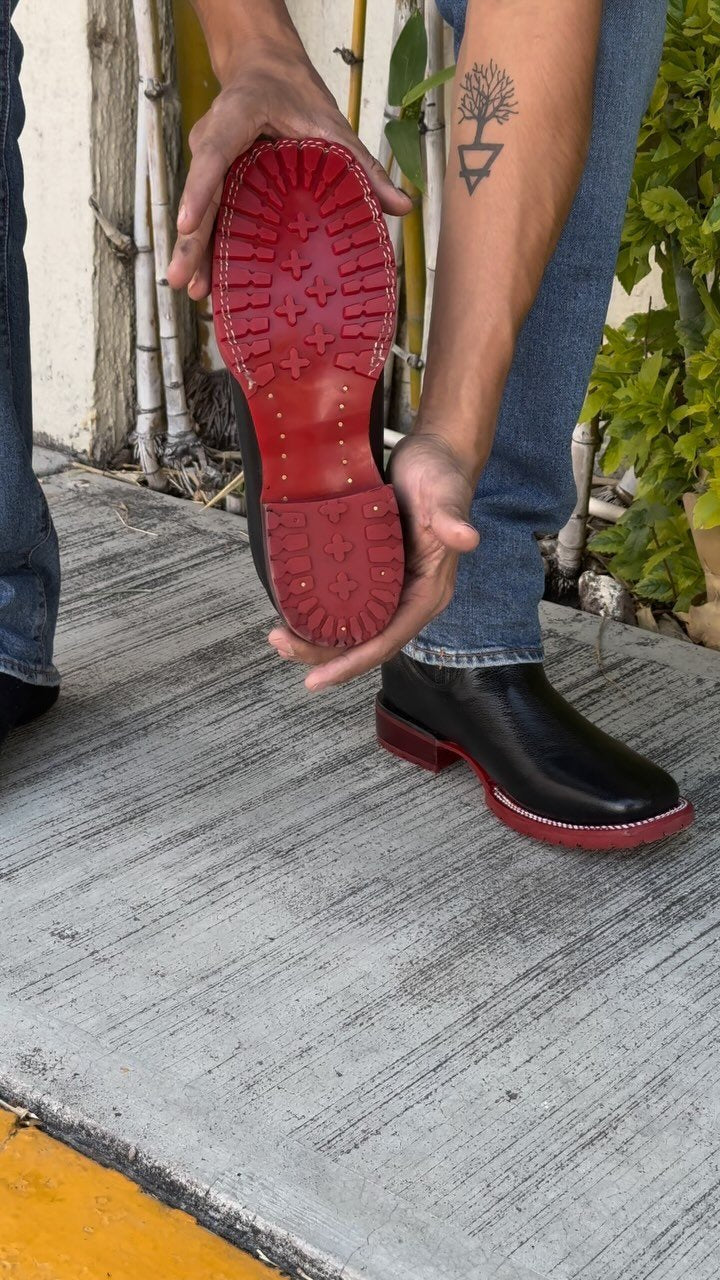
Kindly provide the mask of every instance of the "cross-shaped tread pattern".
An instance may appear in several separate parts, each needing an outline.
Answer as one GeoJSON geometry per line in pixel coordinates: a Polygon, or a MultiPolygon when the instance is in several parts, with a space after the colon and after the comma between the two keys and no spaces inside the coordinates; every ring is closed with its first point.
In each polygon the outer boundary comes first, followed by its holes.
{"type": "Polygon", "coordinates": [[[213,305],[219,349],[247,399],[261,459],[264,553],[275,603],[290,626],[306,638],[332,646],[359,644],[382,630],[395,612],[403,578],[402,534],[393,492],[378,473],[369,439],[370,405],[394,336],[396,303],[395,264],[385,222],[366,175],[347,148],[317,140],[258,142],[234,164],[227,178],[217,220],[213,269],[213,305]]]}

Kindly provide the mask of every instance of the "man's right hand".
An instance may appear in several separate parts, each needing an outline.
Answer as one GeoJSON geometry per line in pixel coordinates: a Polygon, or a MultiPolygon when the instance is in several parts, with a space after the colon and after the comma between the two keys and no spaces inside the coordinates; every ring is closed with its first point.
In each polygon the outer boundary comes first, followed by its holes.
{"type": "Polygon", "coordinates": [[[166,277],[173,288],[187,287],[193,300],[208,295],[211,285],[211,244],[213,229],[225,175],[236,158],[250,147],[259,135],[299,139],[312,137],[335,141],[351,150],[365,170],[386,214],[403,215],[412,207],[407,195],[394,186],[384,169],[354,134],[328,89],[311,64],[299,39],[294,35],[268,38],[257,36],[238,41],[228,68],[223,70],[221,90],[206,115],[194,126],[189,138],[192,160],[180,205],[178,220],[178,239],[166,277]]]}

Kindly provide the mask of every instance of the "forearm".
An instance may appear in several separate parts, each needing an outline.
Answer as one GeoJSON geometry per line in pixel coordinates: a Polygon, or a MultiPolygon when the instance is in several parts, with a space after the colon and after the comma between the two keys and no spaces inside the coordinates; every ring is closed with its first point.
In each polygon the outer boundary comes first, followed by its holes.
{"type": "Polygon", "coordinates": [[[441,433],[476,474],[480,471],[490,451],[498,410],[520,327],[531,306],[570,209],[583,168],[591,127],[594,73],[603,0],[470,0],[466,29],[455,84],[450,159],[443,200],[443,216],[428,359],[418,432],[441,433]],[[484,74],[495,84],[500,113],[493,118],[483,105],[484,74]],[[496,85],[504,71],[513,84],[496,85]],[[489,157],[493,162],[484,177],[479,173],[489,157]],[[461,150],[480,142],[480,151],[461,150]]]}
{"type": "Polygon", "coordinates": [[[214,70],[222,85],[234,67],[234,52],[249,40],[260,38],[270,41],[281,41],[301,47],[299,38],[290,17],[284,0],[191,0],[202,25],[214,70]]]}

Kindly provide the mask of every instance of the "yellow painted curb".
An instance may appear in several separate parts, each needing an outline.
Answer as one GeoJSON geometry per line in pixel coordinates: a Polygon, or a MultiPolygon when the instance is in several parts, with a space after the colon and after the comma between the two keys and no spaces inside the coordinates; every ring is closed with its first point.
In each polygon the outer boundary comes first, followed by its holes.
{"type": "Polygon", "coordinates": [[[280,1275],[199,1226],[189,1215],[163,1205],[143,1192],[128,1179],[81,1156],[35,1127],[21,1127],[14,1115],[0,1110],[0,1280],[261,1280],[279,1280],[280,1275]]]}

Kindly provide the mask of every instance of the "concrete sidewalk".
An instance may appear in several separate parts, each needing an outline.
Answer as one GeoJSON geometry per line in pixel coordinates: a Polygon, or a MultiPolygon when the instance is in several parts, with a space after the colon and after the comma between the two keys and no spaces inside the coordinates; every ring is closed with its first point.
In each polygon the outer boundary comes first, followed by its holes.
{"type": "Polygon", "coordinates": [[[374,749],[371,710],[375,679],[314,701],[304,692],[297,671],[276,661],[264,642],[272,611],[257,585],[239,520],[71,470],[45,481],[65,551],[64,607],[58,657],[65,679],[63,699],[45,725],[20,732],[2,759],[0,883],[0,1094],[38,1109],[51,1130],[106,1159],[247,1247],[312,1280],[717,1280],[720,1243],[717,990],[719,960],[719,656],[613,626],[604,629],[599,663],[595,621],[558,608],[546,611],[549,666],[554,681],[580,708],[675,771],[701,813],[694,832],[632,856],[570,854],[516,838],[487,815],[471,772],[458,768],[435,779],[374,749]]]}

